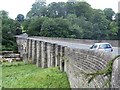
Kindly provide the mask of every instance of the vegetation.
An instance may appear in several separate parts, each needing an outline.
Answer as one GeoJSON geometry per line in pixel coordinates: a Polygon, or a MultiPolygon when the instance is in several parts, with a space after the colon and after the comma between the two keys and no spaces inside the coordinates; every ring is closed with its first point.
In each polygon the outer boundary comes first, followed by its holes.
{"type": "Polygon", "coordinates": [[[68,2],[60,2],[56,3],[56,2],[51,3],[48,5],[46,5],[46,2],[39,2],[42,0],[39,0],[34,3],[33,4],[31,10],[27,13],[26,18],[21,14],[19,14],[17,15],[15,20],[9,18],[8,13],[9,12],[4,11],[0,11],[0,13],[2,16],[2,46],[3,50],[16,50],[15,38],[13,36],[17,34],[18,35],[22,33],[22,31],[28,33],[29,36],[33,36],[34,35],[38,36],[53,37],[71,38],[82,39],[90,39],[97,40],[106,39],[111,40],[118,39],[118,26],[119,18],[118,16],[120,15],[119,13],[115,13],[111,8],[106,8],[103,10],[98,9],[94,9],[86,2],[77,2],[77,0],[76,0],[73,2],[71,2],[68,0],[68,2]]]}
{"type": "Polygon", "coordinates": [[[100,75],[103,75],[104,77],[107,76],[108,78],[104,83],[103,87],[107,86],[110,87],[111,87],[111,80],[112,76],[111,78],[112,74],[112,70],[114,69],[112,69],[114,61],[119,57],[120,57],[120,55],[117,55],[117,56],[108,62],[108,64],[107,64],[105,69],[99,70],[93,73],[88,73],[82,72],[82,74],[84,74],[88,79],[89,77],[88,82],[89,83],[95,78],[100,75]]]}
{"type": "Polygon", "coordinates": [[[40,2],[38,1],[33,4],[31,9],[27,14],[27,20],[26,18],[23,24],[23,28],[26,29],[28,34],[30,35],[34,35],[52,37],[59,37],[68,38],[87,39],[93,39],[97,40],[106,39],[118,39],[117,34],[118,31],[117,18],[118,13],[117,15],[111,8],[106,8],[103,10],[98,9],[94,9],[86,2],[64,2],[60,2],[56,3],[56,2],[51,3],[48,5],[47,6],[45,2],[40,2]],[[36,33],[33,33],[34,32],[36,33]]]}
{"type": "MultiPolygon", "coordinates": [[[[20,26],[20,24],[15,20],[9,18],[8,16],[8,12],[7,12],[3,10],[4,11],[0,11],[0,16],[2,16],[2,50],[12,50],[16,51],[17,49],[17,45],[15,41],[15,37],[14,37],[16,33],[17,28],[21,27],[20,26]]],[[[18,30],[17,34],[19,32],[18,30]]]]}
{"type": "MultiPolygon", "coordinates": [[[[36,0],[36,1],[32,6],[31,10],[27,13],[26,18],[21,14],[17,15],[15,20],[11,19],[8,15],[8,12],[4,10],[0,11],[0,18],[2,15],[2,27],[0,25],[0,28],[2,28],[2,32],[0,30],[0,34],[2,34],[2,50],[11,50],[16,51],[17,47],[14,36],[22,33],[22,31],[26,32],[29,36],[33,36],[33,35],[37,36],[54,37],[70,38],[83,39],[90,39],[97,40],[106,39],[111,40],[119,39],[118,37],[120,33],[118,32],[119,26],[119,13],[115,13],[111,8],[106,8],[103,10],[98,9],[94,9],[86,2],[77,2],[77,0],[73,0],[76,2],[60,2],[56,3],[56,2],[51,3],[47,6],[45,2],[38,2],[41,0],[36,0]]],[[[25,65],[21,63],[16,63],[10,64],[7,63],[3,64],[3,87],[8,88],[35,88],[33,87],[40,88],[69,88],[69,86],[65,73],[61,73],[57,68],[52,68],[44,69],[38,68],[33,65],[25,65]]],[[[107,75],[111,75],[111,66],[113,62],[111,61],[108,66],[105,70],[98,71],[95,73],[86,74],[91,77],[89,80],[89,82],[93,79],[98,75],[102,75],[103,74],[107,75]]]]}
{"type": "Polygon", "coordinates": [[[0,62],[0,90],[2,87],[2,72],[1,74],[2,70],[2,66],[0,62]]]}
{"type": "Polygon", "coordinates": [[[22,63],[24,62],[17,62],[13,63],[3,63],[2,72],[2,78],[3,82],[2,86],[5,88],[70,88],[69,83],[68,81],[65,73],[60,71],[59,70],[57,67],[44,69],[36,67],[35,65],[26,65],[22,63]]]}

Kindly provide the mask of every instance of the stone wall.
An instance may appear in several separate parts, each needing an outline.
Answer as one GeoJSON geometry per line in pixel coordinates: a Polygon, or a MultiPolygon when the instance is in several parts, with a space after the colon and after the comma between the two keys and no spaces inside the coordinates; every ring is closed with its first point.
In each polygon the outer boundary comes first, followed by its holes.
{"type": "Polygon", "coordinates": [[[23,57],[23,53],[25,52],[27,39],[23,38],[15,38],[17,39],[18,51],[20,53],[20,57],[23,57]]]}
{"type": "Polygon", "coordinates": [[[27,48],[26,44],[27,46],[27,41],[28,35],[24,34],[15,36],[16,37],[16,41],[18,46],[18,52],[20,53],[20,57],[23,57],[23,53],[25,53],[25,49],[27,48]]]}
{"type": "MultiPolygon", "coordinates": [[[[70,84],[71,88],[99,88],[103,87],[104,84],[108,77],[104,77],[103,75],[100,75],[94,79],[94,80],[89,83],[88,84],[88,79],[87,79],[85,74],[83,73],[89,73],[94,72],[98,70],[104,69],[109,61],[110,60],[112,59],[111,54],[109,54],[101,52],[97,52],[86,50],[76,49],[72,49],[58,44],[53,42],[50,42],[49,39],[39,38],[17,38],[17,42],[20,47],[18,48],[22,55],[23,59],[23,61],[27,64],[31,63],[36,65],[38,67],[45,68],[58,66],[59,67],[61,71],[65,71],[67,74],[70,84]],[[22,50],[21,48],[22,46],[22,50]]],[[[120,80],[117,76],[117,79],[116,76],[118,73],[119,72],[115,70],[119,69],[117,67],[113,69],[112,87],[118,87],[120,86],[119,83],[114,83],[117,81],[115,80],[120,80]]]]}
{"type": "Polygon", "coordinates": [[[116,88],[116,87],[120,89],[120,58],[117,58],[114,63],[113,66],[112,77],[112,81],[111,84],[112,82],[112,87],[115,88],[116,88]]]}
{"type": "Polygon", "coordinates": [[[70,86],[73,88],[99,88],[103,87],[105,82],[108,78],[109,77],[105,77],[102,75],[97,77],[92,81],[89,83],[88,82],[88,78],[86,78],[84,73],[92,73],[96,71],[104,69],[106,66],[106,65],[112,57],[109,56],[111,55],[101,52],[100,53],[91,51],[84,50],[74,49],[66,48],[66,52],[65,50],[66,55],[65,56],[67,61],[66,62],[67,67],[66,71],[70,82],[70,86]]]}

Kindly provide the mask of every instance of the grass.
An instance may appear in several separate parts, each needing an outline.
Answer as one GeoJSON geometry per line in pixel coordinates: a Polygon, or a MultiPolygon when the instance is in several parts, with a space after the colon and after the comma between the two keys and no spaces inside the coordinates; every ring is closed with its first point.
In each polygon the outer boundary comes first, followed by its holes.
{"type": "Polygon", "coordinates": [[[2,87],[7,88],[70,88],[68,80],[65,72],[61,72],[57,67],[51,68],[41,69],[43,68],[38,68],[37,66],[33,65],[25,65],[24,63],[20,62],[16,62],[12,64],[8,63],[3,63],[2,68],[2,87]]]}
{"type": "Polygon", "coordinates": [[[2,66],[0,62],[0,90],[1,90],[2,86],[2,66]]]}

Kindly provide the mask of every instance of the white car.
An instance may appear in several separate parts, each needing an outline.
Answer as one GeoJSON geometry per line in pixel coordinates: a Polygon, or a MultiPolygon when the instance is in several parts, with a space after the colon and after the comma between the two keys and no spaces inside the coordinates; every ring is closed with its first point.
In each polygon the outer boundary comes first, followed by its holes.
{"type": "Polygon", "coordinates": [[[106,43],[96,43],[91,46],[93,47],[90,47],[90,50],[96,50],[108,52],[112,52],[113,50],[112,46],[110,45],[112,44],[106,43]]]}

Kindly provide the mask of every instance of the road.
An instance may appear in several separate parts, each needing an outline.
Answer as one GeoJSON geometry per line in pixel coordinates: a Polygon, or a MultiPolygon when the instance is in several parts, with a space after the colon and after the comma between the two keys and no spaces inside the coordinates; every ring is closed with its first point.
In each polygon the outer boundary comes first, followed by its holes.
{"type": "MultiPolygon", "coordinates": [[[[75,43],[70,43],[68,44],[66,43],[68,47],[73,48],[85,49],[89,49],[92,45],[83,44],[75,43]]],[[[113,47],[113,51],[112,54],[117,55],[118,55],[118,47],[113,47]]]]}
{"type": "MultiPolygon", "coordinates": [[[[85,49],[89,49],[92,45],[83,44],[77,43],[64,42],[59,42],[59,44],[64,45],[68,47],[72,48],[85,49]]],[[[118,55],[118,47],[113,47],[113,51],[112,54],[117,55],[118,55]]]]}
{"type": "MultiPolygon", "coordinates": [[[[30,37],[28,38],[41,41],[53,43],[60,45],[65,46],[72,48],[85,49],[89,49],[92,45],[83,44],[79,43],[74,43],[62,41],[54,40],[43,39],[39,38],[34,38],[30,37]]],[[[113,51],[112,54],[114,55],[118,55],[118,47],[113,47],[113,51]]]]}

